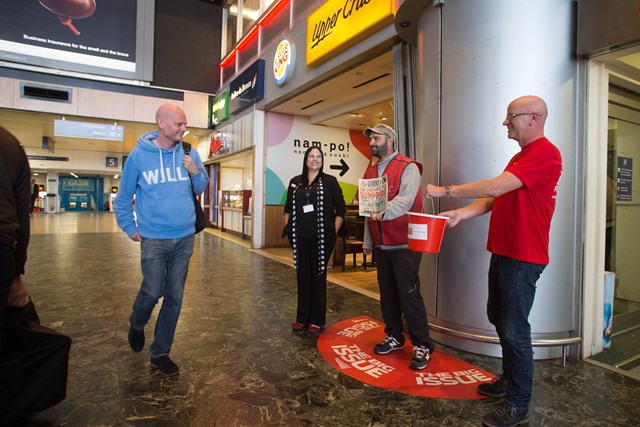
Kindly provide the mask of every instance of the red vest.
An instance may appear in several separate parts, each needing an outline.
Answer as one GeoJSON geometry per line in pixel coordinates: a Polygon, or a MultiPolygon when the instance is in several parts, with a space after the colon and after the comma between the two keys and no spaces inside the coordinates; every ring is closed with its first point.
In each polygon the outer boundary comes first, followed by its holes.
{"type": "MultiPolygon", "coordinates": [[[[372,237],[376,245],[399,245],[408,243],[408,231],[409,215],[405,214],[397,218],[386,221],[368,221],[372,237]]],[[[402,174],[407,165],[414,162],[422,173],[421,165],[413,160],[399,153],[392,158],[382,174],[387,176],[388,190],[388,201],[392,201],[399,192],[402,174]]],[[[409,211],[421,213],[423,207],[421,194],[419,190],[414,200],[414,202],[409,211]]],[[[363,178],[369,179],[378,177],[378,170],[377,163],[368,167],[363,178]]]]}

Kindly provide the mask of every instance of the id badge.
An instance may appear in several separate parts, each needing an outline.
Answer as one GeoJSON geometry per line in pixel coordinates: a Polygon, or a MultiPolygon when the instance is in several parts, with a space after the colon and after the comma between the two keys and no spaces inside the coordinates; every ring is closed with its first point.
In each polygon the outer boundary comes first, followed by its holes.
{"type": "Polygon", "coordinates": [[[308,204],[303,206],[303,212],[306,213],[313,212],[314,210],[314,205],[312,204],[308,204]]]}

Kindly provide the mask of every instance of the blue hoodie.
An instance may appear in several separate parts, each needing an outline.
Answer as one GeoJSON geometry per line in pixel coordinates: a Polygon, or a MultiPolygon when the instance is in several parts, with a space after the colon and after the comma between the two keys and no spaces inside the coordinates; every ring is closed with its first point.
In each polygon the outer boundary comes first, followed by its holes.
{"type": "Polygon", "coordinates": [[[140,137],[137,145],[130,153],[125,164],[117,197],[114,205],[117,222],[120,228],[130,237],[137,231],[142,238],[171,239],[184,237],[195,232],[195,210],[193,200],[193,193],[200,194],[206,189],[209,179],[196,150],[192,149],[189,154],[201,170],[189,179],[189,173],[181,162],[185,154],[182,144],[178,142],[172,149],[164,149],[156,146],[154,142],[158,136],[158,131],[152,131],[140,137]],[[135,194],[135,218],[132,204],[135,194]]]}

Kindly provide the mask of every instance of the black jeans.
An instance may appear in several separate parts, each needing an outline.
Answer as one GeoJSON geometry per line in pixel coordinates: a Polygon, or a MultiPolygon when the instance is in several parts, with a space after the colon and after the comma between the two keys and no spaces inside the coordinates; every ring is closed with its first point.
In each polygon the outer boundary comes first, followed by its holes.
{"type": "Polygon", "coordinates": [[[386,325],[385,333],[403,341],[403,315],[409,330],[409,335],[414,346],[425,346],[432,352],[435,347],[430,338],[426,311],[420,288],[419,268],[422,254],[408,249],[388,250],[376,248],[375,256],[377,267],[377,275],[380,293],[382,316],[386,325]]]}
{"type": "MultiPolygon", "coordinates": [[[[310,237],[298,237],[297,246],[297,278],[298,298],[296,322],[304,324],[312,324],[318,326],[324,326],[326,322],[326,281],[327,275],[326,268],[320,275],[318,265],[318,239],[310,237]]],[[[329,258],[331,250],[325,255],[325,261],[329,258]]],[[[330,246],[326,245],[325,248],[333,248],[333,245],[330,246]]]]}

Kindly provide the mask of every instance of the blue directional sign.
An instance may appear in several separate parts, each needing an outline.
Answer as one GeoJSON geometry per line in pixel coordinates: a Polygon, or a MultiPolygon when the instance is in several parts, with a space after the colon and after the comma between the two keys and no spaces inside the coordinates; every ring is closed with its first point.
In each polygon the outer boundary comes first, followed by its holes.
{"type": "Polygon", "coordinates": [[[68,120],[54,120],[54,136],[94,139],[100,139],[116,141],[123,141],[124,133],[124,126],[99,123],[83,122],[68,120]]]}

